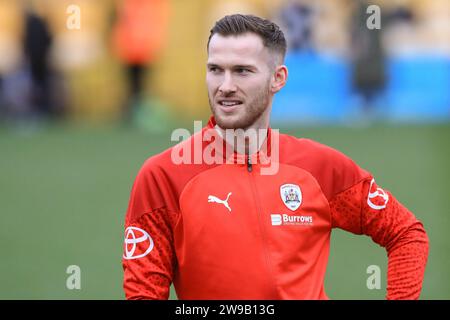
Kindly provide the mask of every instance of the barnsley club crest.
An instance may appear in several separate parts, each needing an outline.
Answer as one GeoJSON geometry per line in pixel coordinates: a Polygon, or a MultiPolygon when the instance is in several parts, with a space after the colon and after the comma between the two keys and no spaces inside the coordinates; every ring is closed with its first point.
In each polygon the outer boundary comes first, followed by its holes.
{"type": "Polygon", "coordinates": [[[298,185],[290,184],[285,184],[280,187],[280,192],[281,198],[283,202],[290,210],[294,211],[300,207],[302,200],[302,193],[300,188],[298,185]]]}

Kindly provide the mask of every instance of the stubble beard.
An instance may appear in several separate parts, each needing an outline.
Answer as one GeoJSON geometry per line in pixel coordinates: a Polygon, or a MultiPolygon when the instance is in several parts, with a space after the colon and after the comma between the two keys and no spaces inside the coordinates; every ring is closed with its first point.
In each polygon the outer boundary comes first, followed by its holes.
{"type": "MultiPolygon", "coordinates": [[[[269,106],[269,101],[270,93],[269,89],[270,85],[270,79],[263,88],[255,94],[252,100],[246,102],[244,113],[239,119],[235,120],[227,119],[227,116],[220,115],[216,108],[218,108],[208,94],[209,104],[217,125],[223,129],[246,129],[253,125],[262,115],[266,111],[269,106]]],[[[232,98],[234,96],[225,96],[228,98],[232,98]]]]}

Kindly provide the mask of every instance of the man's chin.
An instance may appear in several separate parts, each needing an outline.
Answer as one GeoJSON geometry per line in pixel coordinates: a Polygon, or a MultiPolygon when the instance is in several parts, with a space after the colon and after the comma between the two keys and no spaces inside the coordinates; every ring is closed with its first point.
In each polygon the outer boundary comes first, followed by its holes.
{"type": "Polygon", "coordinates": [[[235,122],[225,121],[221,121],[216,119],[216,122],[219,127],[223,129],[237,129],[236,124],[235,122]]]}
{"type": "Polygon", "coordinates": [[[246,127],[245,120],[238,116],[234,115],[219,115],[215,114],[214,117],[217,124],[220,128],[225,129],[237,129],[246,127]]]}

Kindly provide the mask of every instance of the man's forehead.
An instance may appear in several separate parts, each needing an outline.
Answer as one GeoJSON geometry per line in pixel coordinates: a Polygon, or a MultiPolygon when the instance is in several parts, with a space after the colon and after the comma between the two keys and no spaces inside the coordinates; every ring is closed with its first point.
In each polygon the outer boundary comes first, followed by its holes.
{"type": "Polygon", "coordinates": [[[246,60],[249,62],[256,62],[259,60],[268,58],[268,50],[264,45],[262,40],[258,35],[251,33],[245,33],[245,34],[225,36],[218,34],[214,34],[210,40],[208,54],[208,63],[225,63],[223,62],[231,63],[234,61],[237,63],[241,63],[246,60]]]}

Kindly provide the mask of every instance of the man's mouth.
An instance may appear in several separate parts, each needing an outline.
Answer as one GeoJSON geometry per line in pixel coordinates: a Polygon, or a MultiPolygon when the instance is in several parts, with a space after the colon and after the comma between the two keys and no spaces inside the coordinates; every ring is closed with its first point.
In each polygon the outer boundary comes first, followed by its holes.
{"type": "Polygon", "coordinates": [[[227,107],[231,107],[236,106],[242,104],[242,101],[238,100],[218,100],[218,104],[226,108],[227,107]]]}

